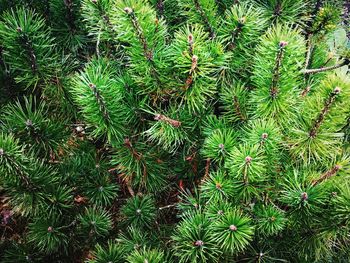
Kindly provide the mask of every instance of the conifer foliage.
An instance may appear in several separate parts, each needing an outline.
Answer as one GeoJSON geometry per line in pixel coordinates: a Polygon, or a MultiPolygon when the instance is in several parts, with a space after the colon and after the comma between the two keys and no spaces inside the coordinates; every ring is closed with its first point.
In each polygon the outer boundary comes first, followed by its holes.
{"type": "Polygon", "coordinates": [[[271,262],[350,262],[350,68],[349,1],[308,0],[0,0],[0,262],[172,263],[271,262]]]}

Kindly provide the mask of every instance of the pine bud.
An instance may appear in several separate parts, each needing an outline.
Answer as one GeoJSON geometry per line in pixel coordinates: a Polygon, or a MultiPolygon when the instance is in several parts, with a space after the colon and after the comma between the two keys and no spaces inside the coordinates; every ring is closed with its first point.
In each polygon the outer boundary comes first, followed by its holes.
{"type": "Polygon", "coordinates": [[[222,185],[220,183],[216,183],[216,189],[221,189],[222,187],[222,185]]]}
{"type": "Polygon", "coordinates": [[[94,90],[96,87],[93,83],[90,83],[89,85],[90,89],[94,90]]]}
{"type": "Polygon", "coordinates": [[[264,133],[261,135],[261,139],[266,140],[268,137],[268,133],[264,133]]]}
{"type": "Polygon", "coordinates": [[[224,150],[225,146],[224,148],[224,144],[220,143],[222,144],[219,144],[219,148],[222,150],[224,150]]]}
{"type": "Polygon", "coordinates": [[[125,7],[124,10],[127,14],[132,14],[133,13],[133,9],[129,7],[125,7]]]}
{"type": "Polygon", "coordinates": [[[136,212],[137,214],[141,214],[141,209],[137,209],[136,212]]]}
{"type": "Polygon", "coordinates": [[[102,186],[101,187],[100,185],[99,190],[101,193],[104,189],[104,187],[102,186]]]}
{"type": "Polygon", "coordinates": [[[237,231],[237,227],[235,225],[231,225],[230,224],[229,229],[234,232],[235,231],[237,231]]]}
{"type": "Polygon", "coordinates": [[[0,148],[0,156],[4,155],[5,152],[3,148],[0,148]]]}
{"type": "Polygon", "coordinates": [[[194,35],[190,34],[188,36],[188,42],[189,44],[193,44],[193,36],[194,35]]]}
{"type": "Polygon", "coordinates": [[[216,213],[219,215],[223,215],[224,214],[223,210],[220,210],[216,213]]]}
{"type": "Polygon", "coordinates": [[[198,60],[198,56],[194,55],[192,57],[192,63],[195,64],[193,63],[197,64],[198,60]]]}
{"type": "Polygon", "coordinates": [[[273,215],[270,219],[271,222],[274,222],[276,219],[273,215]]]}
{"type": "Polygon", "coordinates": [[[82,126],[81,126],[77,126],[75,130],[77,130],[75,131],[79,133],[85,130],[84,129],[82,126]]]}
{"type": "Polygon", "coordinates": [[[308,200],[308,194],[306,192],[302,192],[304,193],[301,193],[301,200],[304,201],[308,200]]]}
{"type": "Polygon", "coordinates": [[[17,27],[17,32],[21,33],[23,31],[21,27],[17,27]]]}
{"type": "Polygon", "coordinates": [[[194,242],[194,245],[198,247],[200,247],[204,245],[204,242],[202,240],[198,240],[194,242]]]}
{"type": "Polygon", "coordinates": [[[53,227],[51,226],[49,226],[47,230],[47,231],[51,233],[53,231],[53,227]]]}
{"type": "Polygon", "coordinates": [[[91,0],[92,3],[96,4],[97,2],[97,0],[91,0]]]}
{"type": "Polygon", "coordinates": [[[333,89],[334,94],[336,94],[336,95],[340,93],[341,92],[341,88],[339,87],[335,87],[334,91],[333,89]]]}
{"type": "Polygon", "coordinates": [[[252,157],[248,156],[245,158],[245,162],[248,164],[250,164],[252,160],[252,157]]]}
{"type": "Polygon", "coordinates": [[[288,42],[286,41],[280,41],[279,46],[281,48],[283,48],[287,46],[288,44],[288,42]]]}
{"type": "Polygon", "coordinates": [[[245,24],[246,20],[246,17],[245,16],[238,19],[238,23],[242,25],[245,24]]]}
{"type": "Polygon", "coordinates": [[[27,121],[26,119],[25,125],[28,127],[32,127],[33,125],[33,124],[32,120],[28,119],[27,121]]]}

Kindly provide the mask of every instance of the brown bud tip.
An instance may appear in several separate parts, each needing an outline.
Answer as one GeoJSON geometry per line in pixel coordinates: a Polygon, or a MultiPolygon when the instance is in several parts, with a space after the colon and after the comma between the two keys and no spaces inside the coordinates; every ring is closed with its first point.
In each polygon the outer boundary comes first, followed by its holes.
{"type": "Polygon", "coordinates": [[[222,187],[222,185],[220,183],[216,183],[216,189],[221,189],[222,187]]]}
{"type": "Polygon", "coordinates": [[[198,240],[194,242],[194,245],[199,247],[204,245],[204,242],[202,240],[198,240]]]}
{"type": "Polygon", "coordinates": [[[17,32],[22,32],[23,31],[21,27],[17,27],[17,32]]]}
{"type": "Polygon", "coordinates": [[[263,133],[261,136],[262,139],[266,140],[268,137],[268,133],[263,133]]]}
{"type": "Polygon", "coordinates": [[[276,219],[273,215],[270,219],[273,223],[276,219]]]}
{"type": "Polygon", "coordinates": [[[282,49],[283,48],[288,45],[288,42],[286,41],[280,41],[279,45],[282,49]]]}
{"type": "Polygon", "coordinates": [[[190,34],[188,36],[188,41],[189,43],[193,43],[193,36],[194,35],[190,34]]]}
{"type": "Polygon", "coordinates": [[[306,201],[308,198],[308,194],[306,192],[302,192],[304,193],[301,193],[301,199],[302,201],[306,201]]]}
{"type": "Polygon", "coordinates": [[[229,228],[231,231],[237,231],[237,227],[234,225],[230,225],[229,228]]]}
{"type": "Polygon", "coordinates": [[[339,164],[338,164],[337,165],[336,164],[334,168],[337,172],[338,171],[343,167],[339,164]]]}
{"type": "Polygon", "coordinates": [[[0,148],[0,156],[4,155],[4,149],[2,148],[0,148]]]}
{"type": "Polygon", "coordinates": [[[332,91],[336,94],[339,94],[341,92],[341,88],[339,87],[335,87],[334,91],[332,91]]]}
{"type": "Polygon", "coordinates": [[[95,88],[96,86],[92,83],[90,83],[89,86],[91,89],[95,88]]]}
{"type": "Polygon", "coordinates": [[[127,14],[129,14],[133,13],[133,9],[129,7],[125,7],[124,10],[127,14]]]}
{"type": "Polygon", "coordinates": [[[51,226],[49,226],[47,230],[48,232],[52,232],[53,231],[53,227],[51,226]]]}
{"type": "Polygon", "coordinates": [[[97,0],[91,0],[92,3],[97,3],[97,0]]]}
{"type": "Polygon", "coordinates": [[[160,120],[161,118],[161,114],[156,114],[154,118],[154,120],[160,120]]]}
{"type": "Polygon", "coordinates": [[[245,162],[248,163],[250,163],[252,161],[252,157],[248,156],[245,158],[245,162]]]}
{"type": "Polygon", "coordinates": [[[217,146],[222,150],[224,150],[225,147],[224,144],[221,143],[217,146]]]}
{"type": "Polygon", "coordinates": [[[192,57],[192,63],[197,63],[198,59],[198,56],[194,55],[192,57]]]}

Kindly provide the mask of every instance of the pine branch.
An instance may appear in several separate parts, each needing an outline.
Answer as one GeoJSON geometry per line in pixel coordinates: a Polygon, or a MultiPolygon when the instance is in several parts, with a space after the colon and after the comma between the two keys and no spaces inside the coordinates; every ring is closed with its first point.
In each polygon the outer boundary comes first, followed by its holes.
{"type": "Polygon", "coordinates": [[[303,71],[304,74],[314,74],[327,71],[333,70],[350,64],[350,59],[344,59],[344,61],[338,64],[332,66],[319,68],[317,69],[308,69],[303,71]]]}
{"type": "Polygon", "coordinates": [[[241,107],[237,96],[234,96],[233,106],[234,106],[235,111],[237,115],[241,121],[245,121],[246,119],[246,118],[243,114],[241,110],[241,107]]]}
{"type": "Polygon", "coordinates": [[[321,112],[315,122],[309,133],[309,135],[311,138],[315,138],[320,127],[324,120],[324,119],[329,111],[337,96],[341,91],[342,90],[338,87],[336,87],[331,93],[327,99],[321,112]]]}
{"type": "Polygon", "coordinates": [[[208,178],[210,170],[211,159],[209,158],[206,159],[205,173],[202,180],[206,180],[204,179],[208,178]]]}
{"type": "Polygon", "coordinates": [[[283,58],[283,54],[285,50],[285,48],[288,44],[288,42],[282,41],[279,43],[278,52],[275,61],[275,66],[273,70],[272,85],[271,83],[270,93],[271,97],[275,99],[277,97],[279,90],[278,91],[278,86],[280,75],[280,70],[282,63],[283,58]]]}
{"type": "Polygon", "coordinates": [[[307,50],[305,64],[305,71],[308,68],[311,62],[311,55],[313,51],[312,38],[312,34],[308,34],[307,46],[307,50]]]}
{"type": "Polygon", "coordinates": [[[182,123],[180,121],[176,120],[174,120],[164,115],[160,114],[156,114],[154,118],[156,120],[165,122],[176,128],[180,127],[182,123]]]}
{"type": "Polygon", "coordinates": [[[97,3],[97,0],[91,0],[95,5],[96,3],[99,13],[100,17],[102,18],[109,31],[115,34],[116,34],[116,33],[108,15],[102,8],[102,6],[97,3]]]}
{"type": "Polygon", "coordinates": [[[159,15],[159,16],[163,16],[164,12],[164,1],[162,0],[158,0],[156,5],[159,15]]]}
{"type": "Polygon", "coordinates": [[[244,17],[243,17],[238,20],[237,26],[231,33],[231,40],[228,45],[228,49],[231,50],[235,48],[235,42],[234,42],[237,37],[242,33],[243,27],[244,27],[246,18],[244,17]]]}
{"type": "Polygon", "coordinates": [[[198,63],[198,56],[194,55],[192,57],[192,62],[190,71],[188,76],[185,82],[185,84],[183,88],[185,90],[189,89],[193,83],[193,81],[194,73],[197,67],[198,63]]]}
{"type": "Polygon", "coordinates": [[[38,67],[34,50],[33,45],[31,41],[28,36],[24,33],[21,27],[18,27],[17,30],[20,34],[20,41],[22,46],[26,51],[31,63],[31,68],[34,75],[38,70],[38,67]]]}
{"type": "Polygon", "coordinates": [[[110,117],[105,103],[103,99],[100,94],[100,93],[97,89],[96,85],[92,83],[90,83],[89,86],[93,92],[94,95],[98,104],[99,104],[100,110],[102,113],[104,117],[107,122],[110,122],[110,117]]]}
{"type": "Polygon", "coordinates": [[[135,14],[132,8],[128,7],[127,7],[123,9],[129,16],[131,19],[132,24],[134,28],[135,29],[140,42],[143,47],[144,55],[148,60],[152,61],[153,59],[153,52],[149,49],[148,44],[145,37],[141,27],[135,14]]]}
{"type": "Polygon", "coordinates": [[[193,35],[191,34],[189,34],[188,37],[189,53],[192,58],[193,56],[193,52],[194,46],[193,48],[194,42],[193,35]]]}
{"type": "Polygon", "coordinates": [[[33,190],[38,189],[33,184],[30,179],[26,173],[16,161],[9,155],[3,150],[5,149],[0,148],[0,157],[6,158],[5,159],[9,162],[16,172],[20,179],[23,184],[30,189],[33,190]]]}
{"type": "Polygon", "coordinates": [[[69,26],[70,30],[74,32],[76,29],[75,20],[75,16],[73,8],[73,4],[72,0],[63,0],[66,8],[66,17],[67,23],[69,26]]]}
{"type": "Polygon", "coordinates": [[[312,87],[308,86],[301,92],[300,96],[301,94],[301,97],[306,97],[306,95],[310,92],[311,88],[312,87]]]}
{"type": "Polygon", "coordinates": [[[312,186],[315,186],[320,183],[336,175],[337,173],[342,167],[341,165],[335,165],[333,168],[326,172],[319,178],[312,181],[312,186]]]}
{"type": "Polygon", "coordinates": [[[215,33],[211,25],[210,26],[209,20],[205,12],[201,6],[199,2],[199,0],[193,0],[195,5],[195,7],[197,11],[200,15],[203,20],[204,24],[207,29],[209,33],[210,38],[214,38],[216,34],[215,33]]]}
{"type": "Polygon", "coordinates": [[[129,139],[127,137],[124,141],[124,145],[129,149],[133,156],[134,157],[139,161],[142,157],[142,154],[137,152],[136,149],[134,149],[129,139]]]}

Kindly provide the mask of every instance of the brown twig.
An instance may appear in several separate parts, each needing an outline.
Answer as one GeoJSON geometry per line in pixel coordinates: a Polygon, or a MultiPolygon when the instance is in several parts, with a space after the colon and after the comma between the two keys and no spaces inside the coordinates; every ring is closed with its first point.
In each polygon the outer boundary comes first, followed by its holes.
{"type": "Polygon", "coordinates": [[[172,119],[161,114],[156,114],[154,118],[156,120],[165,122],[176,128],[180,127],[182,123],[180,121],[172,119]]]}
{"type": "Polygon", "coordinates": [[[331,66],[327,67],[323,67],[316,69],[307,69],[302,72],[305,74],[314,74],[327,71],[336,69],[350,64],[350,59],[345,59],[344,61],[338,64],[331,66]]]}
{"type": "Polygon", "coordinates": [[[320,127],[323,122],[325,117],[329,111],[336,98],[336,97],[340,92],[342,90],[338,87],[336,87],[331,93],[327,99],[322,110],[318,116],[314,124],[309,133],[309,135],[311,138],[315,138],[320,127]]]}
{"type": "Polygon", "coordinates": [[[342,166],[338,164],[333,167],[333,168],[326,172],[319,178],[312,181],[312,186],[314,186],[332,177],[336,175],[337,173],[342,167],[342,166]]]}

